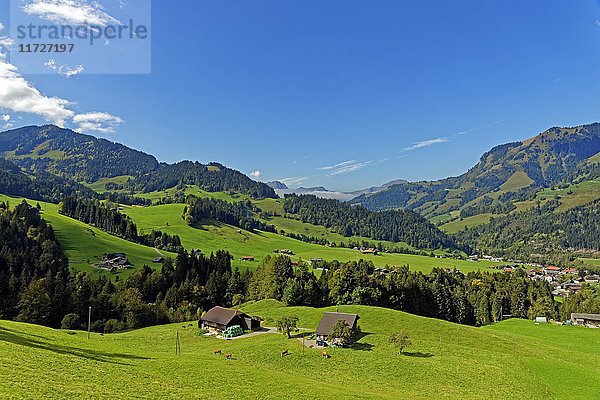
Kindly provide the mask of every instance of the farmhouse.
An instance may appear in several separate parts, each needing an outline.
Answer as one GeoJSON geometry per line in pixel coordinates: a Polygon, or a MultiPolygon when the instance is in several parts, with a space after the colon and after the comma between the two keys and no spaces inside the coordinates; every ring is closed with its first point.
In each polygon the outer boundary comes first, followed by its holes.
{"type": "Polygon", "coordinates": [[[317,339],[317,344],[327,344],[329,334],[330,334],[333,327],[339,320],[345,321],[352,330],[356,330],[359,317],[357,314],[350,314],[334,312],[325,312],[322,318],[316,331],[317,339]]]}
{"type": "Polygon", "coordinates": [[[104,254],[100,263],[96,264],[96,267],[107,270],[111,272],[117,270],[128,269],[132,267],[131,263],[129,262],[127,257],[125,253],[112,253],[108,254],[104,254]]]}
{"type": "Polygon", "coordinates": [[[600,327],[600,314],[575,313],[571,313],[571,320],[574,325],[600,327]]]}
{"type": "Polygon", "coordinates": [[[367,254],[378,255],[378,250],[373,248],[368,248],[370,249],[365,249],[361,250],[362,254],[367,254]]]}
{"type": "Polygon", "coordinates": [[[211,309],[203,316],[201,318],[199,322],[199,327],[204,328],[213,328],[222,331],[232,326],[238,325],[247,330],[256,330],[260,328],[260,320],[253,318],[238,310],[216,306],[211,309]]]}
{"type": "Polygon", "coordinates": [[[253,256],[242,256],[241,259],[241,261],[255,261],[255,257],[253,256]]]}

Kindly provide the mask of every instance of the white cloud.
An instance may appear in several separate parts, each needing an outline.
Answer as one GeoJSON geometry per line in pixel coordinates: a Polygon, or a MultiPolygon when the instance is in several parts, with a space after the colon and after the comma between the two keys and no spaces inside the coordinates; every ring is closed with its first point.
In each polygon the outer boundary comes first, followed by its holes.
{"type": "Polygon", "coordinates": [[[423,141],[415,142],[410,146],[403,149],[403,150],[408,151],[414,150],[420,148],[427,147],[435,144],[448,142],[448,139],[444,137],[440,138],[437,138],[423,141]]]}
{"type": "Polygon", "coordinates": [[[595,25],[600,27],[600,20],[596,20],[595,23],[595,25]]]}
{"type": "Polygon", "coordinates": [[[319,168],[319,170],[332,170],[346,165],[351,164],[356,162],[356,160],[348,160],[334,165],[328,166],[324,166],[319,168]]]}
{"type": "MultiPolygon", "coordinates": [[[[0,36],[0,49],[5,48],[5,49],[9,48],[14,44],[14,40],[7,36],[0,36]]],[[[5,27],[1,22],[0,25],[0,31],[3,31],[5,27]]]]}
{"type": "Polygon", "coordinates": [[[66,65],[57,66],[54,59],[51,59],[44,63],[46,67],[57,72],[57,73],[66,77],[67,78],[84,72],[84,68],[82,64],[75,67],[71,67],[66,65]]]}
{"type": "Polygon", "coordinates": [[[3,114],[5,115],[0,116],[0,119],[5,122],[6,122],[10,121],[11,117],[11,116],[7,114],[3,114]]]}
{"type": "Polygon", "coordinates": [[[334,167],[333,171],[327,174],[328,177],[345,174],[357,171],[370,165],[375,161],[371,160],[370,161],[358,162],[355,161],[342,163],[334,167]]]}
{"type": "Polygon", "coordinates": [[[251,177],[258,178],[261,176],[261,172],[258,170],[254,171],[253,170],[250,174],[251,177]]]}
{"type": "Polygon", "coordinates": [[[86,24],[100,26],[115,25],[120,24],[118,20],[103,10],[101,5],[97,2],[93,3],[83,0],[29,0],[22,8],[25,13],[31,15],[56,23],[68,25],[81,25],[86,24]]]}
{"type": "Polygon", "coordinates": [[[285,184],[289,187],[299,185],[304,182],[309,178],[307,177],[290,177],[286,178],[280,179],[277,180],[285,184]]]}
{"type": "Polygon", "coordinates": [[[69,101],[56,97],[49,97],[42,94],[31,84],[22,77],[15,66],[7,62],[5,54],[0,53],[0,109],[9,110],[15,112],[22,112],[36,114],[53,123],[60,126],[64,126],[66,120],[73,116],[74,112],[68,109],[69,101]]]}
{"type": "Polygon", "coordinates": [[[114,133],[117,127],[123,123],[124,121],[120,118],[104,112],[90,112],[92,113],[78,114],[73,117],[73,122],[78,125],[77,130],[82,132],[114,133]]]}
{"type": "Polygon", "coordinates": [[[0,36],[0,48],[9,48],[14,44],[14,40],[9,37],[5,36],[0,36]]]}

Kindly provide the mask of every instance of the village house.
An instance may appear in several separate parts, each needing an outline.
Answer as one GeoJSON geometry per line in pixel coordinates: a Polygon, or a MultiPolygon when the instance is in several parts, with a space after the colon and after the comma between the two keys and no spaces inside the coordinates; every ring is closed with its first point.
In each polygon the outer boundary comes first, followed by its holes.
{"type": "Polygon", "coordinates": [[[260,329],[260,321],[238,310],[216,306],[212,308],[202,316],[199,322],[198,321],[199,328],[209,328],[219,330],[217,331],[222,331],[232,326],[238,325],[245,330],[256,330],[260,329]]]}
{"type": "Polygon", "coordinates": [[[316,341],[317,345],[322,346],[329,345],[328,338],[330,334],[332,329],[337,322],[341,320],[346,322],[349,327],[354,331],[358,330],[357,329],[357,323],[360,317],[356,314],[350,314],[334,312],[325,312],[323,315],[318,327],[316,331],[316,341]]]}
{"type": "Polygon", "coordinates": [[[571,313],[571,320],[574,325],[584,326],[591,327],[600,327],[600,314],[576,313],[571,313]]]}
{"type": "Polygon", "coordinates": [[[544,268],[544,270],[545,274],[550,275],[556,275],[560,273],[561,272],[561,268],[556,266],[548,266],[544,268]]]}
{"type": "Polygon", "coordinates": [[[361,250],[362,255],[363,254],[367,254],[378,255],[378,250],[373,248],[368,248],[370,249],[365,249],[361,250]]]}
{"type": "Polygon", "coordinates": [[[255,257],[253,256],[243,256],[239,259],[242,261],[255,261],[255,257]]]}

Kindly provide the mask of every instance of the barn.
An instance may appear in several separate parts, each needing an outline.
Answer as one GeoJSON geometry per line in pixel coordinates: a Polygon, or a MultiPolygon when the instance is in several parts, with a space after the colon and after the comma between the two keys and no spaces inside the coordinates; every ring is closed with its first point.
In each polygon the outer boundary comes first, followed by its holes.
{"type": "Polygon", "coordinates": [[[202,316],[199,322],[199,327],[204,328],[213,328],[222,331],[232,326],[239,325],[245,330],[255,330],[260,329],[260,320],[253,318],[238,310],[216,306],[212,308],[202,316]]]}

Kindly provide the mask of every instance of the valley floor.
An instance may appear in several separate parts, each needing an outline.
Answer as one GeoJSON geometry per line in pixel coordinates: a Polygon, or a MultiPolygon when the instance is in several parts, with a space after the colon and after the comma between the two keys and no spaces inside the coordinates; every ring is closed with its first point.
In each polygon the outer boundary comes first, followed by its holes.
{"type": "MultiPolygon", "coordinates": [[[[282,335],[268,334],[232,341],[228,341],[196,335],[196,323],[180,323],[109,335],[93,334],[88,341],[86,332],[71,332],[0,320],[0,397],[17,398],[132,398],[297,399],[393,399],[408,398],[431,399],[600,399],[599,361],[600,351],[600,330],[552,325],[536,325],[526,320],[511,320],[481,328],[468,327],[385,309],[362,306],[340,306],[340,312],[358,312],[363,335],[354,349],[330,349],[331,359],[322,358],[318,350],[305,348],[295,339],[287,339],[282,335]],[[399,330],[407,331],[414,345],[407,350],[408,355],[399,355],[387,342],[388,335],[399,330]],[[212,353],[216,348],[233,354],[233,361],[212,353]],[[181,355],[175,355],[176,330],[181,338],[181,355]],[[289,348],[290,355],[282,358],[280,352],[289,348]]],[[[300,319],[299,326],[315,329],[324,310],[305,307],[284,307],[279,303],[269,300],[244,305],[244,310],[250,314],[264,316],[266,324],[282,314],[296,314],[300,319]]]]}

